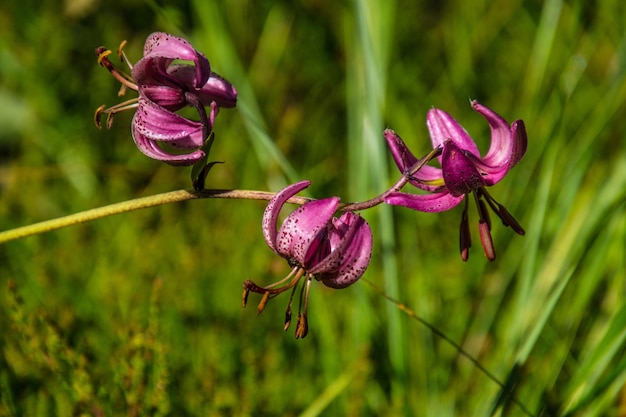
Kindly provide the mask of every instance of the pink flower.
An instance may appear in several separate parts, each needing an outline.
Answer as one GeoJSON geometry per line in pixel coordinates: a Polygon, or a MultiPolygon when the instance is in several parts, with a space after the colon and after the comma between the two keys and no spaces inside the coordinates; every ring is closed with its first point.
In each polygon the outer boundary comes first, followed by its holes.
{"type": "MultiPolygon", "coordinates": [[[[103,113],[107,113],[107,127],[112,123],[112,116],[119,111],[136,108],[131,130],[134,141],[141,152],[151,158],[163,161],[172,165],[191,165],[205,158],[205,146],[212,130],[215,118],[221,107],[236,107],[237,91],[229,82],[211,71],[208,59],[184,39],[165,33],[157,32],[148,36],[144,46],[143,57],[131,69],[131,76],[120,72],[108,59],[109,51],[102,47],[96,50],[100,64],[108,69],[122,84],[122,93],[128,88],[138,91],[140,97],[125,102],[107,109],[103,106],[96,111],[96,124],[100,126],[100,119],[103,113]],[[174,112],[188,106],[195,108],[198,115],[198,120],[189,119],[174,112]],[[208,115],[205,107],[209,106],[210,110],[208,115]]],[[[120,58],[126,58],[120,47],[120,58]]]]}
{"type": "Polygon", "coordinates": [[[165,33],[157,32],[148,36],[144,45],[143,56],[132,68],[131,73],[140,94],[149,100],[169,110],[175,111],[193,104],[189,102],[188,93],[193,94],[202,106],[209,106],[214,102],[220,107],[236,107],[237,92],[232,85],[218,75],[212,72],[207,58],[184,39],[165,33]],[[181,60],[190,62],[194,65],[186,63],[173,63],[181,60]]]}
{"type": "MultiPolygon", "coordinates": [[[[474,194],[479,214],[479,229],[482,245],[489,260],[495,260],[495,252],[490,232],[491,226],[487,205],[500,217],[504,224],[523,236],[524,230],[505,208],[494,200],[486,190],[486,186],[491,186],[501,181],[512,167],[518,163],[525,153],[527,146],[527,137],[523,120],[517,120],[510,125],[496,113],[475,101],[471,101],[472,107],[486,119],[491,128],[491,145],[486,155],[482,158],[475,143],[462,126],[447,113],[439,109],[432,109],[427,116],[427,123],[432,143],[434,148],[443,148],[438,158],[442,168],[425,166],[409,179],[411,184],[422,190],[430,192],[425,194],[411,194],[400,192],[389,193],[384,200],[388,204],[404,206],[415,210],[427,212],[438,212],[448,210],[456,206],[469,194],[474,194]]],[[[395,161],[402,172],[418,161],[397,134],[391,130],[385,130],[385,136],[395,161]]],[[[468,251],[471,244],[468,222],[467,198],[461,224],[460,246],[461,256],[464,261],[468,259],[468,251]]]]}
{"type": "Polygon", "coordinates": [[[287,187],[275,195],[266,208],[262,226],[265,241],[274,252],[286,259],[292,269],[289,275],[281,281],[266,287],[260,287],[249,280],[244,283],[244,307],[250,291],[264,295],[258,307],[259,314],[263,309],[269,298],[293,288],[286,315],[285,330],[289,327],[291,320],[291,301],[298,283],[304,277],[306,283],[302,286],[301,301],[295,338],[305,337],[308,331],[307,314],[308,295],[311,280],[314,278],[329,287],[338,289],[347,287],[355,282],[363,275],[369,264],[372,247],[372,235],[370,227],[362,217],[352,212],[347,212],[338,217],[332,217],[339,205],[339,197],[334,197],[312,201],[299,207],[286,218],[281,227],[277,231],[277,220],[281,209],[287,200],[310,185],[310,181],[303,181],[287,187]]]}

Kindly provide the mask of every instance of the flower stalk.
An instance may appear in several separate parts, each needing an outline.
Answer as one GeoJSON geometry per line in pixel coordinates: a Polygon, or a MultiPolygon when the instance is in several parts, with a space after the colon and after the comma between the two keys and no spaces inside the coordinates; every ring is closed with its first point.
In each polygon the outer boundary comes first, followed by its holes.
{"type": "MultiPolygon", "coordinates": [[[[276,193],[252,190],[217,189],[193,190],[184,189],[138,198],[88,210],[69,215],[0,232],[0,244],[14,240],[57,230],[63,228],[96,220],[110,216],[141,209],[190,200],[210,198],[252,200],[271,200],[276,193]]],[[[288,199],[288,203],[301,205],[314,199],[294,195],[288,199]]]]}

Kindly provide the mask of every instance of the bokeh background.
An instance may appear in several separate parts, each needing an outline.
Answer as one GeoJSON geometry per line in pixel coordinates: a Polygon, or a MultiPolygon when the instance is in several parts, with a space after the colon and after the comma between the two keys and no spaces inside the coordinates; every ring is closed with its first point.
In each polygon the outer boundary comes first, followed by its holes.
{"type": "Polygon", "coordinates": [[[528,233],[522,238],[495,221],[493,231],[498,260],[487,263],[477,242],[475,211],[469,211],[475,243],[466,264],[458,256],[459,208],[437,215],[381,206],[362,213],[374,229],[375,245],[372,263],[362,281],[339,292],[314,284],[309,305],[310,334],[302,341],[282,329],[287,296],[274,299],[258,317],[253,294],[246,309],[241,309],[241,283],[248,278],[265,285],[286,276],[289,266],[266,247],[260,231],[263,201],[198,200],[136,211],[0,245],[0,416],[258,416],[375,415],[446,416],[516,415],[617,416],[626,414],[625,198],[626,194],[626,4],[620,0],[407,1],[403,0],[303,1],[209,0],[178,1],[8,0],[0,4],[0,230],[8,229],[120,201],[190,187],[189,171],[147,159],[134,147],[129,130],[131,113],[117,115],[112,129],[97,130],[92,119],[95,107],[116,104],[119,84],[96,63],[95,48],[102,45],[114,50],[126,38],[129,59],[138,60],[146,35],[158,30],[186,37],[210,59],[213,70],[230,80],[240,91],[238,109],[220,112],[211,158],[226,162],[210,171],[207,187],[277,190],[293,181],[311,179],[310,197],[341,196],[344,201],[365,200],[383,191],[399,177],[381,136],[387,126],[397,131],[418,156],[430,150],[424,115],[434,105],[456,116],[486,153],[489,145],[488,124],[469,107],[469,99],[477,99],[511,121],[521,117],[526,123],[530,145],[522,162],[490,193],[516,216],[528,233]],[[491,378],[450,343],[410,315],[412,311],[472,355],[491,378]],[[405,311],[379,294],[377,288],[404,304],[405,311]]]}

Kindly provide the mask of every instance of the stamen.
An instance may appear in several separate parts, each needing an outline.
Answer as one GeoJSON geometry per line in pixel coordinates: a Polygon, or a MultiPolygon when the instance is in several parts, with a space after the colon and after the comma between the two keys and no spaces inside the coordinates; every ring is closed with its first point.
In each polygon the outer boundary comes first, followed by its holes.
{"type": "Polygon", "coordinates": [[[478,201],[478,210],[480,214],[480,219],[487,223],[489,229],[490,231],[492,226],[489,212],[487,208],[487,204],[485,202],[482,198],[478,198],[477,203],[478,201]]]}
{"type": "Polygon", "coordinates": [[[98,47],[96,50],[97,57],[98,55],[97,61],[100,66],[107,67],[112,64],[105,58],[112,53],[109,49],[108,51],[105,47],[98,47]]]}
{"type": "Polygon", "coordinates": [[[486,256],[489,261],[494,261],[496,257],[495,250],[490,232],[489,227],[487,223],[483,221],[479,221],[479,232],[482,245],[486,256]]]}
{"type": "Polygon", "coordinates": [[[469,249],[471,246],[471,235],[469,226],[468,215],[468,208],[469,204],[467,198],[465,198],[465,206],[462,214],[462,218],[460,228],[460,252],[462,260],[465,262],[468,260],[469,254],[469,249]]]}
{"type": "Polygon", "coordinates": [[[113,115],[122,111],[133,109],[138,107],[138,98],[134,98],[123,102],[109,108],[104,105],[97,108],[94,115],[94,121],[97,127],[101,129],[101,118],[103,113],[107,114],[107,120],[106,125],[107,129],[111,128],[113,121],[113,115]]]}
{"type": "Polygon", "coordinates": [[[121,84],[120,88],[117,93],[118,97],[123,97],[125,94],[127,90],[127,86],[125,84],[121,84]]]}
{"type": "Polygon", "coordinates": [[[244,284],[244,288],[242,296],[242,307],[245,308],[247,304],[248,297],[250,290],[245,286],[245,282],[244,284]]]}
{"type": "MultiPolygon", "coordinates": [[[[268,285],[268,286],[264,287],[264,289],[268,289],[273,288],[282,284],[288,281],[297,273],[302,269],[296,266],[292,268],[291,272],[284,278],[277,282],[268,285]]],[[[290,282],[290,283],[286,289],[290,288],[294,282],[290,282]]],[[[299,275],[298,279],[302,276],[303,272],[299,275]]]]}
{"type": "Polygon", "coordinates": [[[94,114],[94,122],[98,129],[99,128],[100,130],[101,126],[101,122],[100,124],[102,114],[106,107],[106,105],[101,105],[101,106],[97,108],[94,114]]]}
{"type": "Polygon", "coordinates": [[[298,321],[295,335],[295,339],[307,337],[306,336],[308,332],[308,323],[306,314],[299,314],[298,317],[298,321]]]}
{"type": "MultiPolygon", "coordinates": [[[[264,294],[257,308],[257,313],[260,314],[264,309],[269,300],[279,294],[293,287],[298,283],[305,272],[302,268],[296,267],[284,278],[278,282],[265,287],[260,287],[251,280],[246,280],[243,284],[242,304],[244,308],[247,303],[247,299],[250,292],[264,294]],[[285,285],[278,288],[271,288],[282,283],[292,277],[294,277],[285,285]]],[[[291,308],[288,305],[288,310],[291,308]]]]}
{"type": "Polygon", "coordinates": [[[270,294],[269,292],[265,292],[261,300],[258,305],[257,310],[257,314],[261,314],[270,298],[270,294]]]}
{"type": "Polygon", "coordinates": [[[131,76],[125,73],[118,70],[110,61],[108,57],[112,52],[104,47],[98,47],[96,50],[97,57],[98,55],[97,61],[99,65],[104,67],[123,85],[127,87],[137,91],[138,87],[131,76]]]}
{"type": "Polygon", "coordinates": [[[132,70],[133,66],[129,60],[128,59],[123,49],[126,46],[127,42],[126,40],[123,40],[118,47],[117,52],[118,57],[120,61],[125,62],[128,67],[132,70]]]}
{"type": "Polygon", "coordinates": [[[291,299],[290,302],[286,310],[285,314],[284,331],[288,330],[289,326],[290,327],[292,316],[291,303],[291,299]]]}
{"type": "Polygon", "coordinates": [[[292,314],[292,308],[291,308],[294,295],[297,288],[297,286],[294,286],[291,293],[287,308],[286,307],[285,315],[284,330],[286,331],[289,327],[291,322],[292,314]]]}
{"type": "Polygon", "coordinates": [[[510,213],[504,206],[499,203],[488,193],[486,189],[481,188],[476,191],[484,196],[487,202],[492,209],[498,216],[502,221],[504,225],[510,227],[517,233],[521,235],[525,235],[525,231],[519,223],[510,213]]]}
{"type": "Polygon", "coordinates": [[[307,337],[308,329],[308,322],[307,318],[308,306],[308,300],[311,281],[312,276],[308,276],[306,281],[301,290],[300,297],[300,303],[298,315],[298,320],[295,335],[295,339],[307,337]]]}
{"type": "Polygon", "coordinates": [[[522,227],[517,221],[503,205],[498,204],[500,217],[505,225],[509,226],[517,233],[521,235],[525,235],[525,231],[522,227]]]}

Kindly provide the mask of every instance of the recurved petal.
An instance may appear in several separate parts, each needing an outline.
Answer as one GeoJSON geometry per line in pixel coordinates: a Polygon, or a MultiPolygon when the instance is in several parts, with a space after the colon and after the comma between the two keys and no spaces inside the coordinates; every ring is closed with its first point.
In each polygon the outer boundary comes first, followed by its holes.
{"type": "MultiPolygon", "coordinates": [[[[327,258],[336,257],[340,260],[330,273],[320,273],[318,277],[324,285],[333,288],[344,288],[356,282],[365,272],[369,264],[371,257],[373,238],[371,230],[367,222],[358,214],[348,212],[337,218],[333,219],[333,229],[329,237],[331,244],[331,253],[327,258]]],[[[337,262],[334,260],[330,262],[323,261],[317,266],[322,270],[331,268],[337,262]]]]}
{"type": "Polygon", "coordinates": [[[463,127],[450,115],[444,111],[433,107],[427,114],[427,126],[429,130],[433,147],[434,148],[442,146],[449,138],[460,148],[466,150],[480,158],[480,153],[474,141],[463,127]]]}
{"type": "MultiPolygon", "coordinates": [[[[394,131],[390,129],[385,129],[384,135],[395,162],[401,173],[405,174],[412,166],[416,164],[418,160],[406,145],[400,136],[394,131]]],[[[416,172],[409,181],[414,186],[420,189],[428,191],[433,191],[439,187],[426,185],[422,181],[434,181],[442,178],[442,174],[441,169],[426,165],[416,172]]]]}
{"type": "Polygon", "coordinates": [[[147,137],[140,132],[133,123],[131,131],[133,139],[139,150],[147,156],[153,159],[162,161],[175,166],[186,166],[191,165],[202,159],[206,155],[202,150],[196,150],[187,154],[172,154],[167,152],[159,147],[158,142],[147,137]]]}
{"type": "Polygon", "coordinates": [[[401,172],[405,172],[408,168],[416,163],[417,159],[406,145],[402,138],[397,133],[391,129],[385,129],[384,136],[386,140],[395,162],[401,172]]]}
{"type": "Polygon", "coordinates": [[[280,228],[276,240],[276,248],[278,253],[285,258],[294,259],[307,270],[326,254],[325,253],[329,248],[325,246],[327,227],[341,200],[337,196],[306,203],[298,208],[289,215],[280,228]]]}
{"type": "Polygon", "coordinates": [[[163,85],[140,85],[141,92],[146,98],[161,106],[166,109],[173,111],[179,110],[187,105],[183,92],[180,88],[175,88],[163,85]]]}
{"type": "Polygon", "coordinates": [[[520,119],[513,122],[511,128],[513,136],[513,148],[511,157],[508,164],[510,169],[511,168],[516,165],[522,158],[524,156],[527,149],[527,135],[525,127],[524,121],[520,119]]]}
{"type": "Polygon", "coordinates": [[[237,98],[237,91],[227,80],[215,73],[211,72],[210,76],[204,85],[194,91],[195,75],[194,69],[191,65],[177,64],[173,64],[168,67],[167,71],[170,76],[175,79],[177,84],[185,87],[186,89],[194,92],[205,106],[214,101],[221,107],[228,108],[235,107],[237,98]]]}
{"type": "Polygon", "coordinates": [[[476,159],[474,162],[478,169],[486,173],[483,177],[486,186],[491,186],[501,181],[509,171],[512,168],[520,161],[526,152],[528,141],[526,134],[526,128],[522,120],[516,120],[511,126],[511,140],[512,146],[506,153],[510,153],[508,159],[499,166],[486,165],[483,160],[476,159]]]}
{"type": "Polygon", "coordinates": [[[195,87],[200,88],[205,84],[211,74],[209,62],[205,56],[197,50],[185,39],[161,32],[155,32],[148,36],[144,45],[144,58],[140,61],[149,60],[155,60],[154,65],[162,71],[175,59],[193,61],[195,68],[195,87]]]}
{"type": "Polygon", "coordinates": [[[138,107],[132,122],[133,131],[151,140],[167,142],[171,145],[184,149],[191,149],[201,147],[204,141],[202,123],[187,119],[173,112],[166,109],[151,101],[141,97],[138,102],[138,107]]]}
{"type": "Polygon", "coordinates": [[[444,181],[448,190],[452,196],[458,197],[471,192],[485,185],[482,175],[477,169],[473,159],[467,156],[464,150],[460,149],[453,141],[447,141],[444,145],[442,153],[442,168],[444,181]]]}
{"type": "Polygon", "coordinates": [[[399,192],[391,193],[384,199],[387,204],[406,207],[415,210],[425,212],[443,212],[455,207],[463,200],[464,195],[456,197],[451,195],[448,191],[443,192],[426,194],[411,194],[399,192]]]}
{"type": "Polygon", "coordinates": [[[490,109],[474,100],[471,103],[472,107],[486,119],[490,127],[491,135],[491,141],[489,150],[486,155],[482,159],[483,164],[496,170],[508,165],[511,160],[515,146],[515,140],[512,129],[504,119],[490,109]]]}
{"type": "Polygon", "coordinates": [[[161,59],[157,60],[150,58],[142,58],[133,65],[131,72],[132,77],[138,85],[140,89],[144,86],[149,85],[168,85],[173,87],[176,86],[175,80],[167,73],[167,67],[169,64],[170,60],[161,59]]]}
{"type": "Polygon", "coordinates": [[[210,77],[208,80],[197,93],[203,103],[207,103],[210,101],[215,101],[220,107],[227,108],[235,107],[237,102],[237,91],[232,84],[220,76],[212,72],[210,77]]]}
{"type": "Polygon", "coordinates": [[[281,209],[287,200],[311,185],[310,181],[305,180],[291,185],[278,192],[269,202],[264,213],[262,223],[262,229],[265,240],[269,247],[275,252],[277,252],[276,246],[277,230],[277,220],[281,209]]]}

